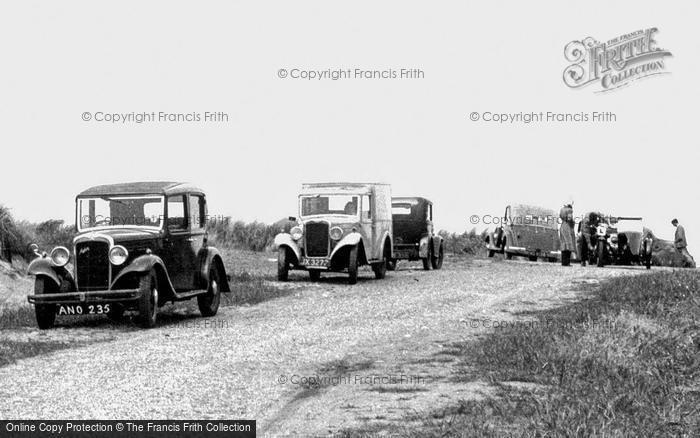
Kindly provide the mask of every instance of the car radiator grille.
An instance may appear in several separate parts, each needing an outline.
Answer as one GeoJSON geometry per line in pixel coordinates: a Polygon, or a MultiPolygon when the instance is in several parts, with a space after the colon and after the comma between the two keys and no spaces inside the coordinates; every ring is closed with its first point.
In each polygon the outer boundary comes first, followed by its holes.
{"type": "Polygon", "coordinates": [[[109,244],[107,242],[95,241],[91,241],[76,244],[76,270],[78,287],[80,291],[99,290],[106,290],[109,286],[109,269],[110,263],[108,259],[109,244]]]}
{"type": "Polygon", "coordinates": [[[305,228],[306,244],[306,255],[312,257],[321,257],[328,256],[329,244],[329,226],[327,223],[319,222],[307,223],[305,228]]]}

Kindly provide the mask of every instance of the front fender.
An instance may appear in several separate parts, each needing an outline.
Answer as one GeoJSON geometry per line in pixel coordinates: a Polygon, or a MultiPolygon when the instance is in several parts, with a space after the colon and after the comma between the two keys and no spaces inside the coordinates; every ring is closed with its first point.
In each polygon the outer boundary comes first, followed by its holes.
{"type": "Polygon", "coordinates": [[[217,249],[213,247],[209,247],[201,251],[205,252],[201,255],[200,272],[200,276],[203,280],[203,287],[207,289],[209,282],[209,273],[210,269],[213,265],[216,266],[220,273],[219,280],[221,282],[220,287],[221,292],[230,292],[231,290],[225,270],[222,257],[217,249]]]}
{"type": "Polygon", "coordinates": [[[355,232],[351,232],[351,233],[343,237],[336,245],[331,253],[330,258],[332,259],[336,253],[344,247],[351,246],[359,244],[362,240],[362,234],[355,232]]]}
{"type": "Polygon", "coordinates": [[[33,260],[30,264],[27,271],[27,275],[41,276],[48,277],[60,288],[64,281],[68,281],[72,290],[75,290],[75,282],[73,277],[69,271],[65,267],[58,267],[54,266],[50,258],[46,257],[42,257],[33,260]]]}
{"type": "Polygon", "coordinates": [[[174,289],[171,282],[164,263],[160,257],[151,254],[147,254],[138,257],[131,262],[128,266],[124,267],[114,279],[109,289],[114,289],[117,284],[128,276],[136,273],[141,274],[148,272],[155,267],[162,269],[162,273],[167,281],[170,291],[174,291],[174,289]]]}
{"type": "Polygon", "coordinates": [[[294,254],[296,258],[297,263],[301,261],[301,250],[297,242],[293,240],[290,234],[286,233],[280,233],[275,236],[274,243],[276,248],[285,247],[291,249],[294,254]]]}

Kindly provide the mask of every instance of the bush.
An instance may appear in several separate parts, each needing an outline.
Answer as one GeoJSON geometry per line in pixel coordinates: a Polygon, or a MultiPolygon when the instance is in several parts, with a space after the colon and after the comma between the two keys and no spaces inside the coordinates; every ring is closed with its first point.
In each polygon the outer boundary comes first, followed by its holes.
{"type": "Polygon", "coordinates": [[[446,249],[456,255],[460,254],[479,255],[485,253],[486,243],[486,237],[488,234],[488,230],[484,230],[478,234],[475,227],[471,231],[466,231],[462,234],[452,233],[442,230],[438,233],[444,240],[446,249]]]}

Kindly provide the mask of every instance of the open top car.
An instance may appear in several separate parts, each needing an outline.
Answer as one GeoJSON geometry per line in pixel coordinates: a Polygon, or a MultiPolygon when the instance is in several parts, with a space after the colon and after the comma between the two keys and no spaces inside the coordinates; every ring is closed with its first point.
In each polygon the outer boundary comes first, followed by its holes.
{"type": "Polygon", "coordinates": [[[302,185],[302,190],[299,196],[299,218],[292,218],[297,224],[287,233],[280,233],[275,238],[275,244],[278,249],[278,280],[287,281],[289,269],[307,270],[312,280],[318,280],[324,271],[347,272],[350,284],[356,284],[358,277],[358,266],[371,265],[377,279],[385,278],[387,264],[392,258],[391,190],[389,184],[367,183],[316,183],[302,185]]]}
{"type": "Polygon", "coordinates": [[[413,261],[421,260],[425,270],[442,268],[444,256],[443,238],[435,232],[433,224],[433,203],[427,199],[420,197],[393,197],[392,202],[392,212],[394,239],[394,255],[388,266],[390,270],[395,270],[397,260],[402,259],[413,261]]]}
{"type": "Polygon", "coordinates": [[[222,258],[216,248],[209,246],[206,228],[207,208],[205,195],[202,190],[190,184],[169,182],[138,182],[97,186],[81,192],[76,199],[76,221],[78,233],[74,239],[72,249],[59,246],[31,262],[28,273],[35,276],[35,292],[27,298],[34,305],[39,328],[46,329],[54,325],[56,315],[106,314],[112,318],[118,318],[127,310],[137,310],[142,327],[153,327],[156,323],[157,309],[165,303],[190,299],[196,296],[200,311],[205,317],[217,314],[221,292],[231,292],[222,258]],[[72,273],[66,268],[71,260],[73,265],[72,273]]]}

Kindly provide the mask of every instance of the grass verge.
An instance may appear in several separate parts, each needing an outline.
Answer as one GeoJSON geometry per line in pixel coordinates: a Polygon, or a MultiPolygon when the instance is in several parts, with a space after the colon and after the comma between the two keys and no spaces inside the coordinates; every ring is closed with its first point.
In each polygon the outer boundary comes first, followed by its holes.
{"type": "MultiPolygon", "coordinates": [[[[483,401],[461,401],[459,405],[433,412],[402,431],[401,435],[431,437],[509,436],[700,436],[700,274],[692,269],[611,279],[592,291],[587,299],[565,307],[529,315],[530,321],[503,327],[474,342],[453,344],[447,348],[459,351],[460,372],[452,378],[456,381],[488,380],[496,387],[496,396],[483,401]]],[[[395,426],[368,425],[368,429],[342,431],[341,436],[358,437],[390,432],[395,426]]]]}

